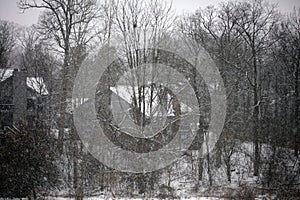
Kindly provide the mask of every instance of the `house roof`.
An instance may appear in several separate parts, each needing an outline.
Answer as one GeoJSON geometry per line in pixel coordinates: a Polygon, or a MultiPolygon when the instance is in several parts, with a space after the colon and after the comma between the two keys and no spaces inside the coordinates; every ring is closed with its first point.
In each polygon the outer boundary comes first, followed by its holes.
{"type": "MultiPolygon", "coordinates": [[[[33,90],[39,94],[43,95],[47,95],[49,94],[44,81],[42,77],[26,77],[26,85],[33,90]]],[[[14,69],[0,69],[0,82],[2,82],[9,78],[13,76],[14,69]]]]}
{"type": "Polygon", "coordinates": [[[39,94],[43,95],[47,95],[49,94],[43,79],[42,77],[27,77],[26,79],[26,83],[28,87],[29,87],[35,91],[39,94]]]}
{"type": "Polygon", "coordinates": [[[11,69],[0,69],[0,82],[4,81],[5,80],[13,75],[13,71],[15,70],[11,69]]]}
{"type": "MultiPolygon", "coordinates": [[[[110,90],[115,94],[121,98],[129,104],[131,104],[132,101],[133,93],[138,93],[138,87],[133,87],[126,85],[119,85],[115,87],[110,87],[110,90]]],[[[150,102],[151,96],[150,98],[151,92],[149,87],[146,87],[144,91],[144,99],[146,103],[146,105],[148,105],[145,109],[145,114],[146,116],[150,116],[151,111],[150,108],[150,102]]],[[[185,113],[193,111],[192,110],[189,106],[181,102],[180,103],[180,108],[182,113],[185,113]]],[[[151,98],[153,99],[151,103],[152,103],[152,108],[158,108],[160,104],[159,103],[157,98],[151,98]]],[[[170,107],[167,111],[167,116],[174,116],[174,111],[173,107],[170,107]]],[[[161,112],[158,112],[158,110],[153,114],[152,112],[152,116],[157,116],[161,115],[161,112]]],[[[155,97],[157,96],[157,91],[155,90],[153,91],[152,92],[152,96],[155,97]]]]}

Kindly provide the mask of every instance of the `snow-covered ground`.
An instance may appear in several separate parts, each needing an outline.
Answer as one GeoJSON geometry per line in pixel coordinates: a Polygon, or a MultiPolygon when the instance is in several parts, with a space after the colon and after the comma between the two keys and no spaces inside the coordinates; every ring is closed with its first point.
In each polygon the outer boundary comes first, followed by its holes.
{"type": "MultiPolygon", "coordinates": [[[[265,190],[262,187],[262,179],[263,173],[259,176],[253,176],[253,143],[244,143],[233,147],[235,148],[230,160],[231,164],[231,184],[227,181],[226,166],[222,160],[221,166],[216,167],[216,159],[214,154],[211,155],[211,174],[213,182],[212,186],[209,186],[207,163],[206,159],[204,159],[203,170],[203,177],[201,181],[197,181],[198,173],[198,151],[193,151],[179,159],[178,161],[171,166],[162,170],[162,174],[158,184],[160,185],[159,189],[151,196],[158,197],[163,193],[165,194],[170,193],[173,198],[203,200],[220,200],[220,197],[235,198],[239,199],[242,194],[258,200],[263,199],[278,199],[276,190],[272,191],[265,190]]],[[[277,147],[280,154],[285,159],[278,166],[284,165],[284,167],[290,168],[291,173],[299,173],[299,160],[296,160],[291,149],[277,147]]],[[[146,196],[142,198],[114,198],[119,195],[113,195],[109,192],[96,193],[93,197],[87,197],[83,199],[85,200],[116,199],[160,199],[158,198],[150,198],[146,196]]],[[[272,146],[264,144],[261,147],[261,154],[262,164],[261,171],[264,171],[264,167],[266,167],[272,153],[272,146]]],[[[46,200],[72,200],[75,198],[66,198],[67,192],[60,191],[51,196],[40,198],[46,200]]],[[[296,174],[299,184],[300,182],[299,175],[296,174]]],[[[137,193],[133,196],[139,196],[137,193]]]]}
{"type": "MultiPolygon", "coordinates": [[[[87,197],[82,200],[107,200],[111,199],[118,200],[130,200],[128,199],[135,200],[145,200],[142,198],[124,198],[100,197],[87,197]]],[[[179,198],[182,200],[225,200],[225,198],[209,197],[191,197],[187,198],[179,198]]],[[[263,200],[276,199],[276,197],[274,196],[263,195],[259,195],[255,200],[263,200]]],[[[43,199],[46,200],[74,200],[74,198],[56,197],[47,197],[43,199]]],[[[27,200],[27,198],[17,199],[8,199],[0,198],[0,200],[27,200]]],[[[147,200],[161,200],[158,198],[147,198],[147,200]]]]}

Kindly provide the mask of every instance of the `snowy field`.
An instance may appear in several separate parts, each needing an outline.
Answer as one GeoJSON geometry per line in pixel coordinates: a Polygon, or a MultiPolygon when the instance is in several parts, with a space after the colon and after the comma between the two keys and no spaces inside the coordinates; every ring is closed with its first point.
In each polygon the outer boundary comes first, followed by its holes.
{"type": "MultiPolygon", "coordinates": [[[[231,183],[227,182],[226,171],[226,167],[224,163],[219,167],[213,169],[213,186],[209,187],[208,182],[208,175],[205,169],[203,173],[203,179],[199,184],[197,191],[195,190],[195,186],[197,174],[195,169],[197,168],[197,163],[195,159],[198,155],[197,151],[192,152],[191,155],[183,157],[170,168],[165,170],[170,170],[170,174],[164,172],[161,178],[160,184],[167,188],[168,181],[170,181],[170,187],[172,190],[172,195],[174,198],[198,200],[206,200],[239,199],[239,194],[244,194],[248,192],[251,197],[256,197],[253,199],[261,200],[278,199],[276,192],[263,191],[259,181],[261,175],[258,177],[253,176],[251,157],[253,153],[253,143],[244,143],[236,146],[237,150],[231,157],[231,183]],[[173,180],[169,180],[171,176],[173,180]],[[227,197],[225,198],[219,198],[221,197],[227,197]]],[[[131,199],[152,199],[154,200],[162,198],[152,198],[148,196],[137,198],[132,197],[128,198],[118,197],[118,194],[113,194],[108,191],[104,191],[100,193],[93,193],[92,197],[85,197],[84,200],[116,199],[124,200],[131,199]]],[[[52,200],[74,200],[74,198],[67,198],[68,192],[60,191],[52,193],[52,196],[40,197],[37,199],[52,200]]],[[[297,174],[297,167],[299,167],[299,160],[292,159],[289,157],[284,165],[291,166],[291,170],[294,170],[297,174]]],[[[261,157],[266,161],[270,155],[270,146],[266,145],[262,145],[261,157]]],[[[293,155],[290,149],[281,148],[280,150],[286,154],[283,155],[293,155]]],[[[159,189],[151,196],[156,197],[161,194],[161,190],[159,189]]],[[[206,167],[207,163],[204,163],[204,170],[206,167]]],[[[138,196],[140,195],[136,194],[134,195],[138,196]]],[[[1,200],[7,200],[5,199],[0,199],[1,200]]]]}
{"type": "MultiPolygon", "coordinates": [[[[95,197],[87,197],[83,199],[86,200],[107,200],[111,199],[120,200],[130,200],[128,199],[137,200],[143,200],[143,198],[113,198],[95,197]]],[[[207,197],[192,197],[190,198],[181,198],[179,199],[186,200],[225,200],[225,198],[207,197]]],[[[58,198],[52,197],[49,197],[44,199],[45,200],[74,200],[74,198],[70,198],[56,197],[58,198]]],[[[258,200],[269,199],[271,199],[265,196],[262,196],[254,199],[258,200]]],[[[157,198],[146,198],[149,200],[160,200],[157,198]]],[[[11,200],[20,200],[19,198],[17,199],[9,199],[11,200]]],[[[0,200],[9,200],[7,199],[5,199],[1,198],[0,200]]],[[[28,200],[25,198],[21,199],[24,200],[28,200]]]]}

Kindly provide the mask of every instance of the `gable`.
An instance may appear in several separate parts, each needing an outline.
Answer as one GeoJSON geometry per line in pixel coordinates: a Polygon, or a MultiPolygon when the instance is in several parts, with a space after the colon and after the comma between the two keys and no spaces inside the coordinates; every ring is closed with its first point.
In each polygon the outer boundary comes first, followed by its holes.
{"type": "MultiPolygon", "coordinates": [[[[49,93],[47,89],[46,85],[42,77],[26,77],[26,86],[30,89],[37,93],[37,94],[44,95],[48,95],[49,93]]],[[[0,82],[1,84],[11,77],[13,77],[15,69],[0,69],[0,82]]]]}

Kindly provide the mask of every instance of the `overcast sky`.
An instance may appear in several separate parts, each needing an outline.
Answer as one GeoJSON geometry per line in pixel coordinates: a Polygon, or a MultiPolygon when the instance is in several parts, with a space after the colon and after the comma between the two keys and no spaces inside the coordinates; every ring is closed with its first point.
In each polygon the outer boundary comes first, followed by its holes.
{"type": "MultiPolygon", "coordinates": [[[[36,24],[38,20],[38,17],[41,11],[37,9],[25,11],[25,13],[23,13],[18,9],[17,4],[18,0],[0,0],[0,19],[12,21],[18,23],[22,25],[30,26],[32,24],[36,24]]],[[[203,8],[209,5],[216,5],[221,2],[228,1],[226,0],[173,0],[173,8],[175,9],[178,14],[182,14],[184,12],[189,12],[194,11],[201,6],[203,8]]],[[[283,12],[287,12],[292,11],[294,6],[300,7],[300,0],[268,0],[273,3],[278,3],[279,9],[283,12]]],[[[171,2],[172,0],[166,0],[171,2]]]]}

